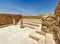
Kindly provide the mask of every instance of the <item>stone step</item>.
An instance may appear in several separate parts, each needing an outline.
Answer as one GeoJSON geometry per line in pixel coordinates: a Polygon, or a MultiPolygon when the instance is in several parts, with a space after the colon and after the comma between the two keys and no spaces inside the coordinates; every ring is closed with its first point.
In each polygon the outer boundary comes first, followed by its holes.
{"type": "Polygon", "coordinates": [[[38,24],[30,23],[23,23],[25,24],[35,26],[40,26],[38,24]]]}
{"type": "Polygon", "coordinates": [[[40,39],[35,36],[31,35],[30,35],[28,36],[34,40],[38,41],[40,39]]]}
{"type": "Polygon", "coordinates": [[[40,40],[39,39],[38,35],[32,32],[32,33],[29,34],[29,37],[34,40],[36,41],[40,40]]]}
{"type": "Polygon", "coordinates": [[[24,23],[28,23],[35,24],[39,25],[43,23],[40,22],[22,22],[24,23]]]}
{"type": "Polygon", "coordinates": [[[23,27],[28,27],[32,29],[35,29],[37,27],[35,26],[24,24],[23,24],[23,27]]]}
{"type": "Polygon", "coordinates": [[[42,40],[45,38],[43,36],[35,32],[31,32],[29,35],[29,37],[36,41],[39,41],[40,39],[42,40]],[[44,38],[42,39],[40,38],[44,38]]]}
{"type": "Polygon", "coordinates": [[[42,24],[42,22],[33,21],[33,22],[30,23],[42,24]]]}
{"type": "Polygon", "coordinates": [[[44,35],[45,37],[46,33],[40,30],[41,31],[38,30],[35,32],[41,35],[44,35]]]}
{"type": "Polygon", "coordinates": [[[42,20],[40,19],[35,20],[33,19],[26,19],[28,20],[24,19],[23,22],[35,22],[33,21],[38,22],[42,22],[42,20]]]}

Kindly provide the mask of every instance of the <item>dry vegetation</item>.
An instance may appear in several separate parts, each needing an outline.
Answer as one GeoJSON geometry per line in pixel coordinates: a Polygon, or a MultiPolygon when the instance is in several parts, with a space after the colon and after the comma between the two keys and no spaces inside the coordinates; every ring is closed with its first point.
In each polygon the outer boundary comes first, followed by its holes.
{"type": "Polygon", "coordinates": [[[0,14],[0,27],[1,25],[12,24],[13,23],[13,19],[15,19],[16,23],[22,18],[22,16],[17,14],[0,14]]]}

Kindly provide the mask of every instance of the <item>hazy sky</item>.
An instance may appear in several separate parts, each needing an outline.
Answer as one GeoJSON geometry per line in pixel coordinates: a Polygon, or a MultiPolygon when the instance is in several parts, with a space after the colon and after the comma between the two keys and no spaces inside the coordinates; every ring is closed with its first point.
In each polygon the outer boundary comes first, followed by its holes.
{"type": "Polygon", "coordinates": [[[26,15],[39,14],[53,14],[57,4],[58,4],[58,0],[0,0],[0,13],[10,13],[19,14],[26,15]]]}

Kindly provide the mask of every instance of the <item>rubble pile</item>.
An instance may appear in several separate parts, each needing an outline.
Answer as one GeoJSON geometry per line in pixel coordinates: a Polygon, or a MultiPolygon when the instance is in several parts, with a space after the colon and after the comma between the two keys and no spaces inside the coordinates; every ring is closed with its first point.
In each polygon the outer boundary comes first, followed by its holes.
{"type": "Polygon", "coordinates": [[[55,44],[58,44],[59,43],[60,39],[60,27],[58,27],[58,24],[56,16],[54,16],[50,15],[52,16],[47,15],[49,16],[43,16],[42,19],[42,31],[46,32],[47,33],[52,33],[54,37],[54,40],[58,42],[58,43],[55,44]]]}

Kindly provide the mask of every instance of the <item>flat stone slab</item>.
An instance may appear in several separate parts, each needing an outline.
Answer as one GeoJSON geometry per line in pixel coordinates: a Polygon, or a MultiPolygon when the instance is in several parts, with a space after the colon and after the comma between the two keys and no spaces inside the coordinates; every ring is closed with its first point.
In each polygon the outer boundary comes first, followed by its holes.
{"type": "Polygon", "coordinates": [[[44,41],[45,40],[45,36],[39,34],[34,31],[32,31],[29,35],[29,37],[37,41],[42,40],[44,41]]]}
{"type": "Polygon", "coordinates": [[[7,27],[1,28],[0,29],[0,44],[37,44],[37,42],[29,38],[29,36],[28,36],[31,31],[34,31],[31,29],[26,27],[24,28],[20,28],[20,26],[18,25],[12,25],[7,27]]]}

